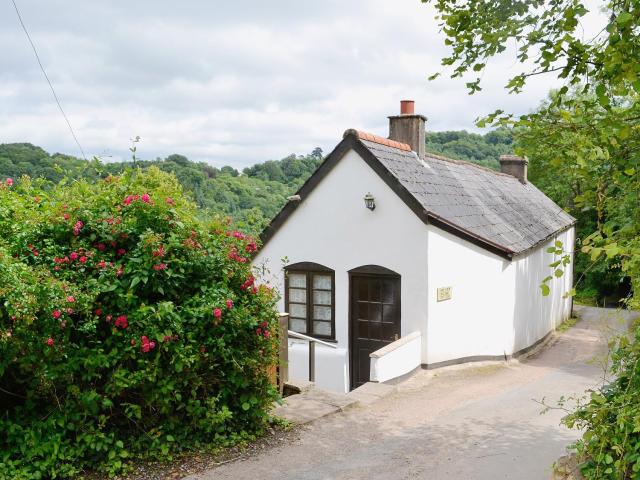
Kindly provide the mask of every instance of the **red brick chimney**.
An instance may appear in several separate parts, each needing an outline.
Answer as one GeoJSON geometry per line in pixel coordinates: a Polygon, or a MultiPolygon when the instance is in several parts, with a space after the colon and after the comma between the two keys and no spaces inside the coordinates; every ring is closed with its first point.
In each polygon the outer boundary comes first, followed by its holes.
{"type": "Polygon", "coordinates": [[[394,116],[389,116],[389,139],[408,144],[411,148],[420,157],[424,156],[425,152],[425,123],[427,119],[425,116],[414,113],[415,109],[415,102],[412,100],[402,100],[400,103],[400,115],[394,116]]]}

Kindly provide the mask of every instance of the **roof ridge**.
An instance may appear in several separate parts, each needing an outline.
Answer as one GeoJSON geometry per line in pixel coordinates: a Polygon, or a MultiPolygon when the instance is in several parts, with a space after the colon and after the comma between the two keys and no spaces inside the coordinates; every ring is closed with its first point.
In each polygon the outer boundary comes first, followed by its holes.
{"type": "Polygon", "coordinates": [[[408,144],[389,139],[366,132],[353,129],[349,129],[344,132],[343,138],[349,135],[353,135],[361,140],[365,140],[369,141],[390,147],[405,151],[412,151],[411,147],[408,144]]]}
{"type": "Polygon", "coordinates": [[[516,177],[509,174],[492,169],[478,164],[470,161],[449,158],[441,155],[430,152],[426,152],[424,157],[428,157],[457,164],[468,165],[488,172],[496,175],[510,177],[517,180],[516,177]]]}

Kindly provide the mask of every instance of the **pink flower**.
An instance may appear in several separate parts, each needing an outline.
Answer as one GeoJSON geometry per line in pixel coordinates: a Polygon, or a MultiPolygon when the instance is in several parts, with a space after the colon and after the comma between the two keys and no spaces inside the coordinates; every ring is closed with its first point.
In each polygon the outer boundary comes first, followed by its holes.
{"type": "Polygon", "coordinates": [[[158,249],[153,251],[152,254],[153,257],[163,257],[165,252],[164,251],[164,247],[161,245],[158,249]]]}
{"type": "Polygon", "coordinates": [[[141,200],[146,203],[150,203],[150,197],[148,193],[146,193],[141,196],[141,200]]]}
{"type": "Polygon", "coordinates": [[[68,213],[64,213],[63,216],[64,220],[68,221],[70,219],[70,215],[68,213]]]}
{"type": "Polygon", "coordinates": [[[82,221],[78,220],[75,225],[73,229],[73,231],[74,235],[78,236],[80,232],[84,225],[82,221]]]}
{"type": "Polygon", "coordinates": [[[54,340],[52,338],[48,338],[46,342],[48,346],[53,346],[54,344],[54,340]]]}
{"type": "Polygon", "coordinates": [[[99,308],[95,310],[95,315],[99,316],[102,315],[102,309],[99,308]]]}
{"type": "Polygon", "coordinates": [[[100,242],[97,246],[97,249],[100,251],[104,251],[106,247],[105,244],[101,243],[100,242]]]}
{"type": "Polygon", "coordinates": [[[12,332],[11,331],[7,331],[6,333],[6,337],[9,338],[13,337],[12,336],[12,332]]]}
{"type": "Polygon", "coordinates": [[[265,321],[264,321],[262,322],[261,323],[261,327],[266,328],[268,325],[269,324],[265,321]]]}
{"type": "Polygon", "coordinates": [[[66,311],[68,315],[74,314],[72,313],[74,312],[72,308],[67,308],[66,311]]]}
{"type": "Polygon", "coordinates": [[[121,256],[125,254],[126,252],[127,251],[123,248],[121,248],[117,250],[117,255],[121,256]]]}
{"type": "Polygon", "coordinates": [[[75,302],[75,298],[72,296],[68,296],[67,298],[67,302],[71,303],[75,302]]]}
{"type": "Polygon", "coordinates": [[[147,353],[155,348],[156,344],[154,341],[150,341],[147,336],[142,336],[141,339],[141,348],[144,353],[147,353]]]}
{"type": "Polygon", "coordinates": [[[252,242],[248,244],[247,243],[246,250],[248,253],[252,253],[256,251],[257,249],[257,245],[254,243],[252,242]]]}
{"type": "Polygon", "coordinates": [[[10,187],[12,186],[14,182],[12,178],[7,178],[6,181],[6,185],[10,187]]]}
{"type": "Polygon", "coordinates": [[[165,335],[163,338],[163,342],[167,343],[171,341],[173,337],[165,335]]]}
{"type": "Polygon", "coordinates": [[[175,204],[174,200],[170,197],[167,197],[166,199],[166,203],[170,205],[175,205],[175,204]]]}
{"type": "Polygon", "coordinates": [[[251,276],[241,285],[241,289],[243,290],[247,290],[246,289],[253,285],[255,280],[253,276],[251,276]]]}
{"type": "Polygon", "coordinates": [[[103,260],[102,260],[98,263],[98,267],[102,269],[106,268],[106,262],[103,260]]]}
{"type": "Polygon", "coordinates": [[[79,256],[77,252],[72,252],[69,256],[71,260],[75,261],[78,257],[79,256]]]}
{"type": "Polygon", "coordinates": [[[136,345],[136,341],[135,339],[131,339],[130,343],[131,343],[132,346],[135,346],[136,345]]]}
{"type": "Polygon", "coordinates": [[[213,314],[216,319],[217,319],[221,318],[222,314],[222,310],[220,308],[216,308],[213,310],[213,314]]]}
{"type": "Polygon", "coordinates": [[[79,258],[79,262],[81,263],[85,263],[87,262],[87,258],[86,256],[82,256],[79,258]]]}
{"type": "Polygon", "coordinates": [[[54,310],[53,312],[53,316],[55,319],[59,319],[60,318],[62,313],[61,312],[60,310],[54,310]]]}
{"type": "Polygon", "coordinates": [[[126,315],[121,315],[116,318],[115,322],[115,326],[122,329],[126,329],[128,326],[128,321],[126,315]]]}
{"type": "Polygon", "coordinates": [[[227,299],[226,301],[226,305],[228,309],[232,309],[234,305],[233,301],[231,299],[227,299]]]}
{"type": "Polygon", "coordinates": [[[113,315],[110,314],[106,315],[105,320],[107,322],[111,322],[112,318],[112,316],[113,315]]]}
{"type": "Polygon", "coordinates": [[[265,338],[269,338],[270,332],[267,330],[264,331],[264,336],[265,338]]]}
{"type": "Polygon", "coordinates": [[[154,265],[153,266],[152,268],[156,271],[166,270],[167,266],[165,263],[162,263],[154,265]]]}

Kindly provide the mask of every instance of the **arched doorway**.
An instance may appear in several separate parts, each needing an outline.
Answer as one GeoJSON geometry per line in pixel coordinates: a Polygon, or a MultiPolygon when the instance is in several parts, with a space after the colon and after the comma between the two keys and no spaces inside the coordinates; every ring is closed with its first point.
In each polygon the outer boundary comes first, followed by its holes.
{"type": "Polygon", "coordinates": [[[399,274],[384,267],[373,265],[366,265],[349,270],[350,305],[349,312],[350,364],[350,386],[352,390],[369,381],[370,377],[370,354],[399,338],[401,333],[401,278],[399,274]]]}

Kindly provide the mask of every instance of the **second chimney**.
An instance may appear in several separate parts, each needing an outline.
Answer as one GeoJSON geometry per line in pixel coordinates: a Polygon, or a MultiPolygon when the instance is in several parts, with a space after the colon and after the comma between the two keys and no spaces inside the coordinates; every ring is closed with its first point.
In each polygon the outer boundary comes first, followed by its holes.
{"type": "Polygon", "coordinates": [[[425,155],[425,123],[427,119],[424,115],[414,114],[415,104],[414,100],[401,100],[401,110],[400,115],[389,117],[389,139],[408,144],[415,153],[421,158],[425,155]]]}
{"type": "Polygon", "coordinates": [[[526,184],[527,182],[528,158],[515,155],[501,155],[499,158],[501,172],[516,177],[521,183],[526,184]]]}

